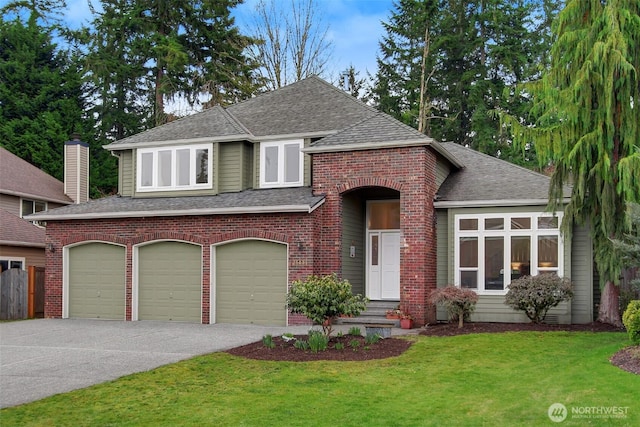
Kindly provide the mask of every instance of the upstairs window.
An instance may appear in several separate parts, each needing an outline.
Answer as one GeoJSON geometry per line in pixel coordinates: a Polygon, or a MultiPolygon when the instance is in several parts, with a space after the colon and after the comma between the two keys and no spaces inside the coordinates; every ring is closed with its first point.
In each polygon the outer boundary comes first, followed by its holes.
{"type": "Polygon", "coordinates": [[[505,294],[511,281],[523,276],[554,273],[561,276],[563,272],[563,245],[559,228],[561,213],[554,217],[547,214],[537,213],[516,213],[512,214],[455,215],[455,282],[458,286],[475,290],[479,293],[494,294],[505,294]]]}
{"type": "Polygon", "coordinates": [[[137,149],[137,191],[166,191],[211,188],[211,166],[210,155],[212,148],[211,144],[202,145],[141,149],[137,149]]]}
{"type": "Polygon", "coordinates": [[[271,142],[262,142],[260,145],[260,184],[261,188],[287,187],[303,186],[303,155],[302,151],[304,140],[299,140],[294,140],[271,142]]]}
{"type": "Polygon", "coordinates": [[[47,209],[47,203],[43,201],[38,201],[25,199],[21,199],[21,217],[22,217],[36,213],[46,211],[47,209]]]}

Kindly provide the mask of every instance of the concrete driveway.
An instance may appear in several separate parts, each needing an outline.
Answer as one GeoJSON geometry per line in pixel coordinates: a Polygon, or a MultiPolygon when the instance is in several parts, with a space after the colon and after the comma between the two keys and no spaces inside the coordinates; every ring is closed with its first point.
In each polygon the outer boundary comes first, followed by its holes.
{"type": "Polygon", "coordinates": [[[22,321],[0,323],[0,407],[8,407],[41,399],[45,397],[115,379],[128,374],[154,369],[159,366],[190,358],[194,356],[224,350],[259,340],[266,334],[279,334],[285,332],[306,333],[310,326],[282,327],[266,327],[250,325],[221,324],[207,325],[145,321],[134,322],[66,319],[35,319],[22,321]]]}

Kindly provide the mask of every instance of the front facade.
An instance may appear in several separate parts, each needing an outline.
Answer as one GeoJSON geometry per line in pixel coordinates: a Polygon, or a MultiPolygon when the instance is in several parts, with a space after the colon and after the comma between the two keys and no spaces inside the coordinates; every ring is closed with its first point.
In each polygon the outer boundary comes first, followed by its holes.
{"type": "MultiPolygon", "coordinates": [[[[522,169],[451,144],[440,144],[360,102],[316,77],[226,108],[217,107],[105,146],[119,158],[119,195],[32,216],[47,223],[47,285],[46,316],[276,325],[305,323],[309,320],[287,312],[285,301],[289,284],[313,274],[337,273],[351,282],[354,291],[374,300],[395,301],[416,318],[419,325],[438,320],[443,315],[427,302],[432,289],[451,283],[475,289],[481,296],[477,320],[512,321],[522,319],[501,303],[509,281],[529,263],[530,273],[553,271],[565,276],[574,264],[571,242],[563,242],[556,225],[558,219],[543,213],[545,202],[539,187],[549,184],[545,177],[528,175],[524,194],[514,194],[512,182],[501,192],[512,192],[508,199],[484,195],[479,201],[459,190],[479,183],[471,168],[483,169],[483,163],[499,162],[488,166],[495,173],[524,174],[522,169]]],[[[556,316],[559,322],[590,321],[591,310],[570,306],[556,316]]]]}

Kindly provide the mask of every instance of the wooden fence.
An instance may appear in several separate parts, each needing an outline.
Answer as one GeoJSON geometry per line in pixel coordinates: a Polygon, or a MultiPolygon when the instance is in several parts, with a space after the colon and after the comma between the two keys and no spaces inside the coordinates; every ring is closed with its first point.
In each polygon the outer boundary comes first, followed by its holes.
{"type": "Polygon", "coordinates": [[[28,272],[24,270],[15,268],[6,270],[0,274],[0,320],[10,320],[23,319],[37,317],[44,317],[44,268],[30,266],[28,272]]]}

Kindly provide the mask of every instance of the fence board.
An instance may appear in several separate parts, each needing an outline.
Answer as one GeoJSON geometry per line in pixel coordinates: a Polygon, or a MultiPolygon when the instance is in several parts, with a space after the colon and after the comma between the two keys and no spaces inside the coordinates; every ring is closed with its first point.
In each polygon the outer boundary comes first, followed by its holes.
{"type": "Polygon", "coordinates": [[[27,318],[28,312],[28,275],[26,271],[18,268],[12,268],[0,273],[0,320],[10,320],[23,319],[27,318]]]}

